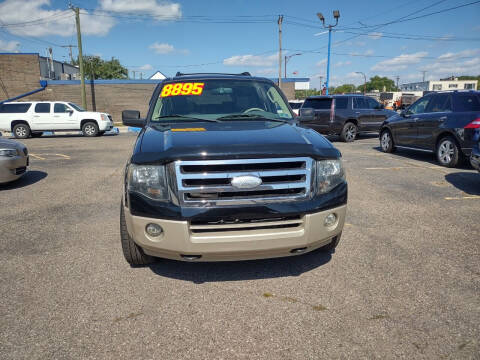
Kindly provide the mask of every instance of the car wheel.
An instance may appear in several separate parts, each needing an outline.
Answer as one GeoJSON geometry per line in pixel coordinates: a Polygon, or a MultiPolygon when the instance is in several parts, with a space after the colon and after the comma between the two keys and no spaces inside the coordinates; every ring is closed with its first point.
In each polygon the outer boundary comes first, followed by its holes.
{"type": "Polygon", "coordinates": [[[103,136],[105,133],[105,131],[99,131],[97,135],[98,136],[103,136]]]}
{"type": "Polygon", "coordinates": [[[341,238],[342,233],[340,233],[335,238],[334,237],[330,243],[320,248],[321,251],[324,252],[334,252],[335,249],[339,243],[341,238]]]}
{"type": "Polygon", "coordinates": [[[33,138],[37,138],[42,136],[43,134],[43,132],[34,132],[36,133],[31,133],[31,137],[33,138]]]}
{"type": "Polygon", "coordinates": [[[350,122],[346,122],[344,126],[341,133],[340,137],[343,142],[353,142],[355,139],[357,135],[357,127],[354,123],[350,122]]]}
{"type": "Polygon", "coordinates": [[[393,143],[393,140],[391,132],[389,130],[385,130],[380,133],[380,144],[382,151],[387,153],[391,153],[395,151],[395,147],[393,143]]]}
{"type": "Polygon", "coordinates": [[[82,127],[82,131],[83,135],[89,137],[93,137],[97,136],[98,132],[99,132],[97,124],[93,122],[86,122],[82,127]]]}
{"type": "Polygon", "coordinates": [[[135,243],[128,233],[125,217],[124,211],[123,204],[121,204],[120,219],[120,229],[121,243],[124,256],[127,262],[132,265],[147,265],[153,263],[155,260],[155,258],[144,253],[143,249],[135,243]]]}
{"type": "Polygon", "coordinates": [[[456,142],[453,137],[448,136],[441,139],[438,143],[437,149],[436,150],[436,154],[438,162],[443,166],[448,167],[455,167],[459,162],[460,154],[460,150],[456,142]]]}
{"type": "Polygon", "coordinates": [[[18,124],[13,127],[13,133],[15,138],[20,139],[25,139],[29,137],[31,133],[30,127],[26,124],[22,123],[20,124],[18,124]]]}

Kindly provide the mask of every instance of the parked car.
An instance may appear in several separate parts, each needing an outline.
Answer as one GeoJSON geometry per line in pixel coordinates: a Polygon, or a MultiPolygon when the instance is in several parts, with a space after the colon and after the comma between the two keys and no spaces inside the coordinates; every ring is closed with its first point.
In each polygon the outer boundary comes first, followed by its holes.
{"type": "Polygon", "coordinates": [[[241,260],[298,255],[319,248],[331,252],[340,240],[346,212],[347,188],[340,152],[326,139],[314,131],[297,127],[294,117],[281,90],[270,80],[244,73],[239,75],[205,74],[179,74],[158,84],[154,92],[146,120],[141,120],[139,111],[127,110],[122,112],[123,124],[142,127],[125,170],[125,181],[120,216],[121,243],[125,259],[131,264],[146,264],[158,257],[189,261],[241,260]]]}
{"type": "Polygon", "coordinates": [[[0,138],[0,184],[11,182],[16,180],[23,176],[27,172],[27,168],[29,165],[29,161],[28,150],[26,146],[18,141],[0,138]]]}
{"type": "Polygon", "coordinates": [[[23,139],[30,137],[39,137],[46,131],[64,131],[81,130],[85,136],[95,136],[102,135],[113,128],[112,118],[109,114],[97,112],[90,112],[71,102],[53,102],[45,101],[39,102],[34,101],[30,102],[9,102],[0,104],[0,131],[11,131],[16,138],[23,139]]]}
{"type": "Polygon", "coordinates": [[[430,93],[419,99],[405,111],[385,121],[380,132],[380,141],[381,149],[385,152],[393,152],[397,147],[407,148],[435,153],[438,161],[442,166],[455,167],[464,158],[469,158],[472,150],[475,129],[480,128],[480,91],[453,91],[451,92],[438,92],[430,93]]]}
{"type": "MultiPolygon", "coordinates": [[[[471,164],[474,168],[480,172],[480,127],[476,129],[474,138],[474,142],[470,159],[471,164]]],[[[477,120],[476,120],[478,125],[480,125],[480,119],[479,119],[477,120]]]]}
{"type": "Polygon", "coordinates": [[[383,121],[389,117],[395,115],[394,111],[384,109],[384,107],[374,99],[363,95],[333,95],[331,96],[315,96],[307,98],[300,111],[299,121],[302,126],[311,128],[322,134],[333,135],[340,135],[342,141],[347,142],[353,142],[359,132],[378,132],[383,121]]]}
{"type": "Polygon", "coordinates": [[[289,102],[288,102],[291,108],[295,114],[296,115],[298,116],[299,114],[299,110],[304,102],[304,100],[289,100],[289,102]]]}

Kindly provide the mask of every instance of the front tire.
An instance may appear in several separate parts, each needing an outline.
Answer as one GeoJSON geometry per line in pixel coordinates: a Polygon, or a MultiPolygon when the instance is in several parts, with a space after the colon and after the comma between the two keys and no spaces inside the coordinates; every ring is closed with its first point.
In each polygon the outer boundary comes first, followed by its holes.
{"type": "Polygon", "coordinates": [[[31,132],[30,128],[27,124],[23,123],[21,123],[15,125],[12,130],[13,130],[14,137],[18,139],[26,139],[29,137],[30,137],[31,132]]]}
{"type": "Polygon", "coordinates": [[[350,122],[346,122],[344,126],[341,133],[340,137],[343,142],[353,142],[355,139],[357,135],[358,131],[357,127],[354,123],[350,122]]]}
{"type": "Polygon", "coordinates": [[[460,150],[455,140],[452,136],[446,136],[441,139],[438,143],[436,150],[437,161],[443,166],[448,167],[455,167],[458,165],[460,157],[460,150]]]}
{"type": "Polygon", "coordinates": [[[380,134],[380,146],[383,152],[387,153],[391,153],[395,151],[395,147],[393,142],[393,138],[391,132],[388,130],[383,130],[380,134]]]}
{"type": "Polygon", "coordinates": [[[155,258],[144,253],[143,249],[135,243],[128,233],[125,217],[124,209],[123,204],[121,204],[120,221],[120,229],[121,243],[124,256],[127,262],[131,265],[147,265],[153,263],[155,260],[155,258]]]}
{"type": "Polygon", "coordinates": [[[89,137],[94,137],[98,135],[99,131],[98,126],[96,123],[92,122],[86,122],[82,127],[82,132],[84,136],[89,137]]]}

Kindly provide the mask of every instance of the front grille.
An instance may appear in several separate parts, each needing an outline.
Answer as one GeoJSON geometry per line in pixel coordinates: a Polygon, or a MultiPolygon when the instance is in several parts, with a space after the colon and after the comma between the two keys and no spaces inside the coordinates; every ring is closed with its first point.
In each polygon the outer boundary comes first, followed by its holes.
{"type": "Polygon", "coordinates": [[[310,195],[313,159],[306,157],[293,158],[242,159],[228,160],[177,161],[174,163],[179,201],[184,205],[196,206],[210,204],[220,205],[239,204],[251,204],[275,201],[292,201],[304,199],[310,195]],[[247,189],[240,189],[231,185],[232,178],[251,175],[260,178],[263,182],[255,187],[247,189]]]}
{"type": "Polygon", "coordinates": [[[20,167],[18,168],[17,168],[13,171],[15,171],[15,175],[20,175],[25,173],[26,171],[26,167],[20,167]]]}
{"type": "Polygon", "coordinates": [[[111,115],[107,115],[109,119],[109,120],[113,122],[113,119],[111,115]]]}

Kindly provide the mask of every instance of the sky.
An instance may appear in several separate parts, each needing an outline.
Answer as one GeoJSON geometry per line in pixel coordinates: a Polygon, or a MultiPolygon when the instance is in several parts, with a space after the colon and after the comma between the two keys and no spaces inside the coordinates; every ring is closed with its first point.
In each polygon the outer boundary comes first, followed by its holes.
{"type": "MultiPolygon", "coordinates": [[[[105,59],[116,58],[138,78],[140,71],[145,79],[158,70],[170,77],[177,72],[219,72],[236,73],[248,71],[257,76],[278,77],[278,17],[283,14],[282,35],[282,55],[292,55],[287,64],[287,77],[309,77],[312,87],[319,88],[321,77],[325,82],[328,34],[316,14],[322,12],[326,25],[335,24],[333,10],[340,10],[338,25],[333,28],[330,67],[330,85],[337,86],[346,83],[363,84],[363,75],[356,72],[364,72],[368,78],[375,75],[387,76],[396,81],[398,75],[400,84],[422,80],[424,70],[426,80],[436,80],[446,76],[480,75],[480,1],[468,0],[399,0],[392,2],[382,0],[362,1],[355,0],[321,1],[247,0],[199,0],[177,1],[147,0],[78,0],[71,3],[80,8],[83,49],[84,55],[96,55],[105,59]]],[[[69,53],[67,45],[77,45],[74,12],[68,8],[69,1],[45,0],[0,0],[0,52],[32,52],[44,55],[51,46],[55,60],[69,61],[69,53]]],[[[77,49],[73,47],[73,56],[77,57],[77,49]]]]}

